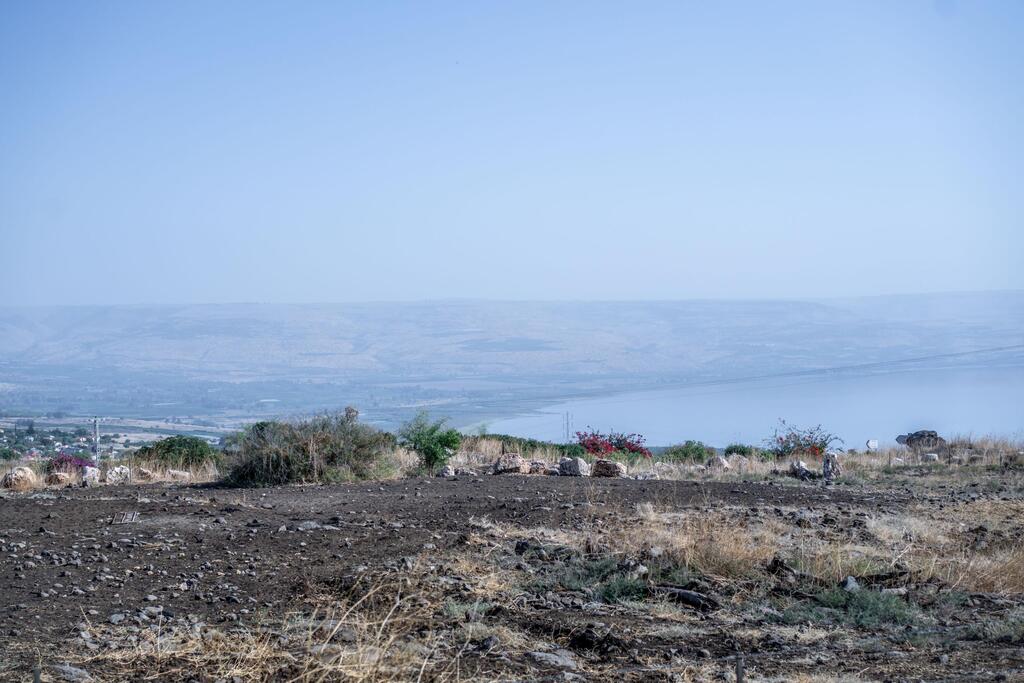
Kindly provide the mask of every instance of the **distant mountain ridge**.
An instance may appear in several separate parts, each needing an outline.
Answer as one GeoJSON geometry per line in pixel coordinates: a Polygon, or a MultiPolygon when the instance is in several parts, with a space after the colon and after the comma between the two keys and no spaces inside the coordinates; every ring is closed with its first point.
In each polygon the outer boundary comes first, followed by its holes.
{"type": "Polygon", "coordinates": [[[84,413],[100,411],[122,415],[212,414],[234,416],[280,412],[310,412],[356,402],[387,420],[418,405],[439,406],[457,415],[487,414],[571,394],[638,389],[683,382],[709,381],[935,357],[938,363],[1021,363],[1024,340],[1024,291],[803,301],[538,302],[445,301],[441,302],[301,305],[257,304],[0,308],[0,408],[8,412],[57,410],[84,413]]]}

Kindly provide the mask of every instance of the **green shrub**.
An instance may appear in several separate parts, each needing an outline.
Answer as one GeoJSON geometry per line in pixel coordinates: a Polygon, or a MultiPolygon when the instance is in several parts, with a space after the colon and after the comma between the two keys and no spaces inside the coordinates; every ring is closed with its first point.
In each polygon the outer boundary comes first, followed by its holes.
{"type": "Polygon", "coordinates": [[[216,450],[206,441],[198,437],[182,435],[177,435],[162,439],[150,445],[140,448],[135,454],[136,460],[143,463],[166,468],[197,469],[220,465],[222,458],[221,453],[216,450]]]}
{"type": "Polygon", "coordinates": [[[9,447],[0,447],[0,461],[11,461],[16,460],[20,458],[20,454],[9,447]]]}
{"type": "Polygon", "coordinates": [[[665,450],[661,455],[662,460],[668,462],[686,462],[703,463],[715,454],[715,450],[699,441],[688,440],[685,443],[672,446],[665,450]]]}
{"type": "Polygon", "coordinates": [[[455,429],[445,429],[446,420],[432,421],[426,412],[419,412],[415,418],[404,425],[399,432],[399,442],[419,455],[422,465],[427,471],[432,472],[445,465],[458,448],[461,442],[461,434],[455,429]]]}
{"type": "Polygon", "coordinates": [[[730,444],[724,449],[724,453],[726,456],[733,455],[740,455],[746,457],[751,457],[755,455],[757,451],[753,446],[742,444],[730,444]]]}
{"type": "Polygon", "coordinates": [[[381,477],[390,474],[390,463],[387,457],[395,447],[395,436],[358,422],[358,412],[350,407],[341,415],[324,415],[296,422],[266,421],[256,423],[229,440],[231,450],[237,451],[237,461],[229,475],[228,482],[240,486],[267,486],[293,483],[349,481],[381,477]]]}
{"type": "Polygon", "coordinates": [[[816,593],[814,602],[805,602],[786,610],[781,617],[785,623],[794,624],[809,622],[816,623],[849,625],[864,628],[876,628],[883,625],[904,625],[913,623],[922,617],[919,609],[898,596],[866,589],[850,592],[840,589],[833,589],[816,593]]]}

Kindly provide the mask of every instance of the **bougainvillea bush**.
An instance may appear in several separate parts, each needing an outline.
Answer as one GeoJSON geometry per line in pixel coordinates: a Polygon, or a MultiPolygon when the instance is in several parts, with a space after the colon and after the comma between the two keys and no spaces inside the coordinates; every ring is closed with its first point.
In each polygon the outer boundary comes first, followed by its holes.
{"type": "Polygon", "coordinates": [[[595,456],[610,456],[615,453],[622,453],[632,457],[651,458],[651,452],[645,447],[645,439],[642,435],[611,432],[604,434],[589,427],[584,431],[576,432],[577,442],[587,454],[595,456]]]}
{"type": "Polygon", "coordinates": [[[820,459],[833,444],[844,443],[839,437],[823,429],[821,425],[811,428],[801,429],[787,423],[780,418],[779,425],[771,438],[765,440],[765,448],[777,459],[782,459],[798,456],[805,456],[820,459]]]}
{"type": "Polygon", "coordinates": [[[47,472],[76,472],[93,465],[92,461],[72,454],[59,454],[51,459],[47,465],[47,472]]]}

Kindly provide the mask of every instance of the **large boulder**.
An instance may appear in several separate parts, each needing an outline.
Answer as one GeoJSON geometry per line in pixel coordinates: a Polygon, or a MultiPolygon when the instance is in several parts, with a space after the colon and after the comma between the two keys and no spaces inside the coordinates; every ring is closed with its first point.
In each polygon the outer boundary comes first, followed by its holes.
{"type": "Polygon", "coordinates": [[[492,470],[493,474],[529,474],[531,469],[529,463],[517,453],[508,453],[500,456],[493,466],[492,470]]]}
{"type": "Polygon", "coordinates": [[[558,471],[561,476],[572,476],[576,477],[585,476],[589,476],[591,469],[589,464],[582,457],[563,457],[560,461],[558,467],[558,471]]]}
{"type": "Polygon", "coordinates": [[[922,462],[929,463],[934,463],[939,462],[940,458],[937,453],[924,453],[921,458],[922,462]]]}
{"type": "Polygon", "coordinates": [[[627,469],[624,464],[616,461],[601,459],[595,462],[591,470],[591,476],[596,477],[627,477],[627,469]]]}
{"type": "Polygon", "coordinates": [[[910,449],[919,453],[928,452],[944,453],[947,447],[947,442],[933,430],[920,430],[912,433],[897,436],[897,442],[906,446],[910,449]]]}
{"type": "Polygon", "coordinates": [[[82,469],[81,478],[84,485],[89,486],[100,484],[100,471],[97,467],[87,466],[82,469]]]}
{"type": "Polygon", "coordinates": [[[45,481],[46,485],[57,486],[68,486],[72,481],[72,477],[70,473],[63,471],[55,471],[48,474],[45,481]]]}
{"type": "Polygon", "coordinates": [[[127,483],[130,479],[130,472],[129,467],[122,465],[109,468],[106,474],[106,480],[108,484],[118,484],[127,483]]]}
{"type": "Polygon", "coordinates": [[[0,481],[0,488],[8,489],[16,491],[26,491],[36,486],[37,480],[35,473],[29,467],[17,467],[6,473],[0,481]]]}
{"type": "Polygon", "coordinates": [[[456,471],[455,467],[449,464],[446,464],[438,471],[436,476],[442,478],[448,478],[456,476],[456,471]]]}

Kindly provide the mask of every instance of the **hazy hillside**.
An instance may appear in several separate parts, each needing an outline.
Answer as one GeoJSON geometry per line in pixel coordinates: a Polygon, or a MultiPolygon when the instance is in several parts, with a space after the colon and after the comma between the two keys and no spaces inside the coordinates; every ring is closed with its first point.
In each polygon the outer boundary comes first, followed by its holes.
{"type": "Polygon", "coordinates": [[[352,403],[386,421],[419,405],[434,405],[455,416],[498,414],[569,395],[882,363],[856,372],[900,370],[892,361],[929,358],[915,363],[967,364],[1022,363],[1022,348],[984,353],[972,352],[1024,344],[1024,292],[1011,292],[819,301],[718,301],[571,303],[448,301],[444,302],[313,305],[231,305],[8,308],[0,310],[0,408],[8,412],[34,410],[150,416],[210,414],[233,417],[324,410],[352,403]]]}

